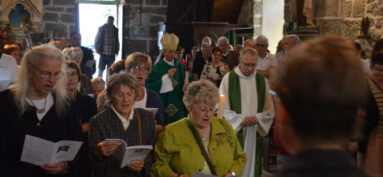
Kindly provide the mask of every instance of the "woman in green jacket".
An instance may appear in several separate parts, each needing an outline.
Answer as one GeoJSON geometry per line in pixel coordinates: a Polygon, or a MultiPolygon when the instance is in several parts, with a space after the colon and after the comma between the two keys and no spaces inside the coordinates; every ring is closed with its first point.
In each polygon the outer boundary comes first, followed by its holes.
{"type": "Polygon", "coordinates": [[[216,105],[219,99],[219,95],[218,90],[212,82],[205,80],[200,80],[190,84],[184,96],[183,100],[189,112],[188,117],[168,125],[165,130],[160,136],[155,148],[155,162],[152,167],[153,174],[159,177],[190,177],[197,171],[208,174],[212,174],[221,177],[232,176],[241,174],[246,164],[246,155],[243,151],[231,126],[227,121],[221,118],[217,118],[213,117],[216,105]],[[211,162],[210,166],[203,154],[197,140],[201,142],[201,146],[207,153],[207,157],[211,162]],[[196,139],[193,133],[193,128],[195,131],[196,139]]]}

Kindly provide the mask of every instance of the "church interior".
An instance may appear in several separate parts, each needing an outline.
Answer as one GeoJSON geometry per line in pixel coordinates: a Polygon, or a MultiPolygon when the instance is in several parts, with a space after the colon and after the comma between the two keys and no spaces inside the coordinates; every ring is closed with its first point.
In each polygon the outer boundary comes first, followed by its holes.
{"type": "MultiPolygon", "coordinates": [[[[195,0],[112,0],[99,1],[85,0],[1,0],[0,5],[1,12],[0,21],[0,29],[8,31],[11,40],[19,44],[26,33],[30,33],[33,44],[37,44],[61,39],[68,40],[71,32],[80,31],[79,5],[84,3],[99,4],[109,4],[117,6],[120,12],[117,17],[123,38],[121,44],[122,52],[119,58],[123,59],[132,52],[137,51],[148,53],[154,53],[158,44],[158,32],[176,32],[180,35],[182,34],[189,37],[181,41],[181,46],[188,50],[204,36],[208,35],[216,39],[222,35],[232,35],[231,43],[235,46],[243,44],[244,39],[255,39],[258,35],[263,34],[270,38],[269,50],[274,51],[280,39],[286,34],[297,34],[302,38],[311,38],[328,34],[333,34],[345,37],[351,40],[361,39],[363,49],[367,52],[371,52],[372,46],[376,40],[382,37],[383,5],[381,0],[313,0],[312,5],[312,18],[316,29],[312,31],[297,31],[298,22],[297,17],[293,11],[292,0],[222,0],[218,1],[210,0],[201,1],[195,0]],[[363,36],[361,27],[362,19],[368,17],[369,22],[368,29],[368,36],[363,36]],[[11,14],[18,14],[17,16],[11,14]]],[[[88,19],[94,21],[99,19],[88,19]]]]}
{"type": "MultiPolygon", "coordinates": [[[[171,42],[177,41],[176,48],[170,50],[179,52],[179,46],[181,51],[181,59],[194,56],[193,51],[202,53],[205,48],[204,38],[209,36],[211,51],[211,56],[215,54],[214,50],[220,45],[220,37],[224,36],[231,48],[230,51],[236,51],[239,58],[242,49],[246,48],[246,41],[253,41],[253,49],[266,45],[267,55],[278,57],[278,53],[283,53],[284,37],[291,35],[296,36],[303,42],[324,37],[329,35],[341,37],[358,44],[360,52],[359,56],[363,63],[370,62],[374,55],[374,47],[379,41],[383,42],[383,0],[0,0],[0,27],[2,44],[16,44],[19,48],[19,54],[21,58],[34,47],[43,44],[61,41],[65,47],[74,47],[71,35],[82,34],[82,46],[89,48],[96,62],[83,64],[93,66],[94,71],[88,76],[89,84],[93,84],[93,78],[100,77],[108,82],[103,81],[103,88],[108,85],[109,73],[97,72],[101,69],[97,67],[103,54],[99,54],[96,43],[102,25],[109,23],[109,17],[113,16],[114,24],[117,30],[117,44],[116,60],[124,69],[129,65],[125,63],[131,55],[138,51],[151,57],[149,70],[154,71],[155,65],[166,56],[162,52],[169,50],[162,41],[163,37],[173,33],[176,37],[169,37],[171,42]],[[266,44],[256,44],[260,36],[268,38],[266,44]]],[[[260,139],[256,138],[257,148],[262,147],[257,153],[255,170],[245,173],[244,177],[259,176],[273,176],[278,172],[280,151],[276,145],[275,139],[277,130],[275,130],[276,123],[271,123],[267,134],[260,139]]],[[[366,170],[369,176],[383,176],[383,144],[375,151],[376,158],[368,163],[376,168],[371,167],[366,170]]],[[[188,77],[192,77],[196,80],[202,76],[195,76],[185,59],[186,74],[182,75],[183,79],[177,80],[168,77],[170,70],[166,72],[170,83],[175,87],[177,81],[189,84],[188,77]]],[[[163,176],[159,167],[153,165],[151,174],[133,170],[133,167],[129,167],[130,172],[126,176],[163,176]]],[[[164,81],[164,77],[152,77],[151,73],[146,73],[144,83],[145,87],[150,88],[149,79],[164,81]]],[[[365,170],[357,151],[350,153],[358,168],[365,170]]],[[[382,72],[382,68],[374,70],[373,63],[364,68],[367,74],[374,74],[375,70],[382,72]]],[[[164,102],[163,115],[181,108],[166,106],[164,102]]],[[[274,95],[272,101],[274,105],[278,102],[273,89],[268,87],[268,95],[274,95]]],[[[381,134],[383,138],[383,113],[379,113],[379,120],[378,124],[382,130],[381,134]]],[[[131,71],[147,72],[147,67],[136,66],[131,71]]],[[[31,167],[21,165],[13,168],[28,171],[31,167]]],[[[210,165],[206,161],[199,171],[210,169],[210,165]]],[[[236,176],[234,170],[220,176],[236,176]]],[[[185,111],[185,116],[192,109],[186,106],[181,106],[185,111]]],[[[62,173],[58,173],[42,168],[53,176],[62,173]]],[[[159,133],[167,128],[163,125],[156,129],[159,133]]],[[[163,100],[162,87],[157,93],[163,100]]],[[[268,85],[269,74],[262,73],[266,79],[268,85]]],[[[224,78],[220,85],[216,83],[220,93],[224,78]]],[[[377,98],[379,112],[383,109],[377,98]]],[[[63,162],[63,173],[68,164],[63,162]]],[[[188,175],[169,174],[169,176],[186,176],[188,175]]],[[[350,143],[348,148],[355,148],[354,144],[350,143]]],[[[92,85],[94,90],[91,94],[95,94],[97,88],[92,85]]],[[[190,63],[190,67],[197,67],[195,63],[190,63]]],[[[180,88],[180,92],[186,92],[186,88],[180,88]]],[[[181,95],[177,101],[185,101],[181,95]]],[[[125,176],[118,173],[109,176],[125,176]]],[[[4,109],[4,104],[0,103],[0,109],[4,109]]],[[[377,90],[382,91],[378,82],[377,90]]],[[[1,151],[9,147],[0,147],[1,151]]],[[[375,64],[383,67],[383,63],[375,64]]],[[[102,39],[105,44],[109,41],[102,39]]],[[[52,78],[53,72],[48,74],[52,78]]],[[[89,170],[86,175],[91,176],[89,170]]],[[[211,62],[205,59],[204,63],[211,62]]],[[[45,106],[48,98],[45,98],[45,106]]],[[[277,112],[282,110],[275,108],[277,112]]],[[[2,77],[0,71],[0,82],[2,77]]],[[[0,169],[3,164],[1,160],[0,169]]],[[[245,171],[249,169],[246,165],[245,171]]],[[[357,172],[353,175],[359,176],[357,172]]],[[[31,103],[35,106],[30,98],[31,103]]]]}

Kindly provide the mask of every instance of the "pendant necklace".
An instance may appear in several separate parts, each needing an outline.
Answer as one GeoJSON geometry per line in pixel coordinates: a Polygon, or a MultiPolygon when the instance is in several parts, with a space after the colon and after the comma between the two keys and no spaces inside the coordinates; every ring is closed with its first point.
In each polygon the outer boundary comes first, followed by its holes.
{"type": "Polygon", "coordinates": [[[44,105],[41,109],[40,109],[35,105],[31,99],[29,99],[34,107],[36,108],[36,112],[40,114],[44,113],[45,111],[46,104],[47,98],[45,98],[44,105]]]}

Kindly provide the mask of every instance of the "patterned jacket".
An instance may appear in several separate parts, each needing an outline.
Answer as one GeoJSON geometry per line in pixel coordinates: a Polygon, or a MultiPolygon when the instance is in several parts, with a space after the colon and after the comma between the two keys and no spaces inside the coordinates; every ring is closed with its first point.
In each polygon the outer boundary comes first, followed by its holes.
{"type": "MultiPolygon", "coordinates": [[[[90,123],[89,142],[90,150],[92,154],[92,163],[94,163],[94,169],[93,176],[98,177],[128,177],[132,176],[145,177],[150,177],[150,168],[152,164],[153,160],[153,153],[149,153],[145,160],[145,164],[143,169],[140,173],[136,173],[131,171],[127,168],[120,168],[120,164],[117,159],[111,156],[107,156],[102,159],[97,158],[95,154],[95,150],[98,143],[107,139],[121,139],[125,140],[128,146],[140,145],[139,141],[140,141],[138,130],[138,119],[135,112],[133,118],[131,121],[129,126],[125,132],[121,121],[110,107],[108,108],[104,110],[91,119],[90,123]]],[[[154,118],[153,114],[149,112],[139,108],[136,109],[139,113],[141,118],[142,134],[143,145],[154,145],[156,141],[156,131],[154,118]]]]}

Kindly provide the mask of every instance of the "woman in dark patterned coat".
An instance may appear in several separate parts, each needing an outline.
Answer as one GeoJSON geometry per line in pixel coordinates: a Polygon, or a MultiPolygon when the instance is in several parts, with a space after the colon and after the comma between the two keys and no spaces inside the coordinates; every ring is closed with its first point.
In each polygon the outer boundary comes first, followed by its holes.
{"type": "Polygon", "coordinates": [[[154,116],[152,113],[139,108],[135,109],[133,107],[135,101],[139,94],[139,87],[134,77],[131,74],[123,73],[112,75],[108,82],[106,93],[111,105],[107,108],[91,119],[90,123],[89,144],[95,166],[94,171],[94,176],[101,177],[118,177],[129,176],[150,177],[150,169],[153,159],[152,153],[149,154],[144,161],[135,161],[120,169],[120,162],[113,156],[111,156],[120,145],[118,142],[112,141],[105,141],[105,139],[121,139],[125,141],[127,146],[142,145],[150,145],[154,146],[156,139],[156,130],[154,116]]]}

